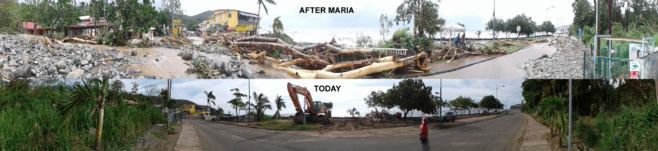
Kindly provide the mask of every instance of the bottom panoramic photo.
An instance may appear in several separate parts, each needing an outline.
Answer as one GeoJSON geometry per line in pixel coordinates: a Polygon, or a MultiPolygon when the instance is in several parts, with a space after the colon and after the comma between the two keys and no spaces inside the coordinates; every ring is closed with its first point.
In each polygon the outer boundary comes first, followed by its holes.
{"type": "Polygon", "coordinates": [[[143,79],[119,80],[110,79],[49,80],[20,80],[0,81],[0,150],[248,150],[572,150],[658,150],[658,100],[655,80],[538,80],[442,79],[422,80],[418,79],[362,80],[216,80],[143,79]]]}

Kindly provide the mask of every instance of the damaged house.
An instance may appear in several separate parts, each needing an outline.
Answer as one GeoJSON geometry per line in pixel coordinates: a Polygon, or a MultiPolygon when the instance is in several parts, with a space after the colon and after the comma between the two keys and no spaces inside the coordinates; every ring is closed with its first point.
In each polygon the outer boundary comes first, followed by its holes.
{"type": "Polygon", "coordinates": [[[82,36],[95,37],[100,33],[98,33],[101,28],[110,27],[114,25],[106,21],[108,20],[102,19],[96,20],[96,19],[89,16],[82,16],[78,18],[80,19],[79,24],[71,25],[67,27],[66,26],[65,32],[67,37],[78,37],[82,36]]]}

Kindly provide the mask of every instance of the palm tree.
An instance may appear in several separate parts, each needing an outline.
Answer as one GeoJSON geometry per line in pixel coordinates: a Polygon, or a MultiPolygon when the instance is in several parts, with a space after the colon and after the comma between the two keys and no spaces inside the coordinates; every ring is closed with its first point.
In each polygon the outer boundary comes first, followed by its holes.
{"type": "MultiPolygon", "coordinates": [[[[566,107],[565,106],[565,99],[564,99],[560,97],[546,97],[548,98],[544,98],[540,103],[541,108],[542,107],[543,112],[545,116],[548,116],[551,122],[550,127],[551,125],[551,134],[555,134],[553,133],[553,129],[558,129],[559,134],[561,139],[562,131],[561,133],[562,127],[562,126],[565,122],[564,121],[564,114],[563,116],[566,107]]],[[[560,143],[558,144],[561,144],[561,140],[560,138],[560,143]]]]}
{"type": "Polygon", "coordinates": [[[282,108],[286,108],[286,106],[284,100],[280,97],[282,96],[277,95],[277,96],[274,101],[276,105],[277,110],[274,116],[274,118],[281,118],[280,111],[282,108]]]}
{"type": "Polygon", "coordinates": [[[478,36],[478,40],[479,39],[482,32],[480,31],[482,30],[478,30],[476,33],[476,35],[478,36]]]}
{"type": "Polygon", "coordinates": [[[224,113],[224,110],[220,107],[218,106],[217,110],[218,116],[219,117],[218,120],[219,118],[223,117],[224,113]]]}
{"type": "Polygon", "coordinates": [[[272,32],[278,36],[278,35],[282,34],[284,30],[282,22],[280,20],[280,16],[278,17],[276,17],[273,22],[272,28],[273,28],[272,32]]]}
{"type": "Polygon", "coordinates": [[[204,90],[204,94],[206,94],[207,98],[208,109],[208,113],[210,113],[210,104],[212,101],[214,107],[215,104],[216,105],[214,101],[216,98],[212,93],[212,91],[209,92],[205,91],[204,90]]]}
{"type": "Polygon", "coordinates": [[[355,117],[355,115],[358,116],[360,116],[360,112],[358,111],[357,110],[357,109],[353,107],[352,109],[348,109],[347,112],[353,117],[355,117]]]}
{"type": "MultiPolygon", "coordinates": [[[[263,0],[258,0],[258,7],[259,5],[258,14],[258,22],[256,26],[256,30],[255,28],[256,33],[254,34],[258,34],[258,30],[260,23],[260,10],[261,4],[264,9],[266,13],[267,14],[269,15],[268,11],[265,4],[264,5],[263,0]]],[[[267,2],[273,5],[275,5],[277,4],[273,1],[275,0],[264,0],[267,2]]]]}
{"type": "Polygon", "coordinates": [[[238,108],[241,107],[245,106],[245,104],[242,100],[242,97],[246,97],[247,95],[240,93],[238,88],[234,88],[234,89],[229,90],[235,93],[232,94],[236,97],[233,99],[232,99],[226,103],[232,104],[231,105],[233,109],[234,108],[236,112],[236,116],[238,117],[238,122],[239,120],[238,108]]]}
{"type": "Polygon", "coordinates": [[[251,105],[255,107],[257,119],[255,120],[262,121],[263,121],[264,117],[264,111],[267,109],[272,109],[269,99],[262,93],[258,94],[255,92],[253,92],[255,103],[255,104],[252,103],[251,105]]]}
{"type": "Polygon", "coordinates": [[[96,109],[98,110],[98,120],[96,132],[96,141],[95,150],[100,150],[101,141],[103,125],[104,112],[105,102],[107,98],[107,94],[110,80],[106,79],[101,80],[95,79],[87,81],[83,80],[81,85],[78,81],[74,85],[74,89],[72,93],[73,99],[72,101],[67,102],[62,106],[59,109],[60,114],[64,116],[64,123],[70,123],[71,113],[87,109],[92,111],[92,116],[96,109]]]}

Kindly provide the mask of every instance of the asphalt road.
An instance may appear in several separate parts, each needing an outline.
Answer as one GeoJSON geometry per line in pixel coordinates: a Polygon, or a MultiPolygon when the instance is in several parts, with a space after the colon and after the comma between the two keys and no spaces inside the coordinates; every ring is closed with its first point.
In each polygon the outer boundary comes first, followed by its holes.
{"type": "Polygon", "coordinates": [[[553,47],[548,45],[548,43],[542,43],[538,44],[532,44],[529,46],[514,53],[506,55],[484,62],[477,64],[458,70],[441,74],[423,77],[421,78],[436,79],[442,78],[445,79],[522,79],[527,77],[526,71],[522,68],[529,60],[538,58],[545,54],[549,55],[557,50],[553,47]]]}
{"type": "Polygon", "coordinates": [[[320,137],[294,135],[274,133],[256,129],[198,120],[183,120],[194,125],[202,142],[202,146],[209,150],[374,150],[378,151],[385,150],[515,150],[515,145],[520,146],[521,142],[518,141],[522,134],[522,129],[525,121],[523,116],[518,113],[511,113],[509,115],[486,121],[462,126],[439,130],[434,129],[429,131],[429,143],[425,144],[420,143],[417,135],[413,135],[384,138],[333,139],[320,137]]]}

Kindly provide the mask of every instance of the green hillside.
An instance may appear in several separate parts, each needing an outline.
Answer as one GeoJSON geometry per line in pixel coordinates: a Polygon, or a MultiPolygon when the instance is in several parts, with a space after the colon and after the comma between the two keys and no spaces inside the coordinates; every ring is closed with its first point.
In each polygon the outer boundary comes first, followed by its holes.
{"type": "Polygon", "coordinates": [[[195,28],[198,28],[198,24],[206,20],[212,15],[213,15],[214,11],[210,10],[209,10],[193,16],[190,16],[184,15],[182,22],[187,25],[189,31],[193,31],[197,29],[195,28]]]}

